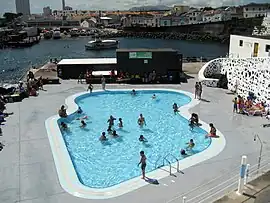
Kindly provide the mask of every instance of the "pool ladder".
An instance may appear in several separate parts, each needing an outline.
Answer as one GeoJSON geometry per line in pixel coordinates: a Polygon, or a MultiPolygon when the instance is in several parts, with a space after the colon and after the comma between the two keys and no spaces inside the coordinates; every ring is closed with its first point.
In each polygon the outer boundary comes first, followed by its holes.
{"type": "Polygon", "coordinates": [[[167,155],[163,157],[163,163],[162,165],[157,167],[157,164],[161,157],[161,156],[158,158],[155,164],[155,168],[159,168],[165,165],[165,163],[166,161],[169,165],[169,172],[171,176],[172,174],[172,163],[166,158],[169,156],[170,156],[176,160],[177,164],[177,172],[180,172],[179,165],[179,159],[170,153],[168,154],[167,155]]]}

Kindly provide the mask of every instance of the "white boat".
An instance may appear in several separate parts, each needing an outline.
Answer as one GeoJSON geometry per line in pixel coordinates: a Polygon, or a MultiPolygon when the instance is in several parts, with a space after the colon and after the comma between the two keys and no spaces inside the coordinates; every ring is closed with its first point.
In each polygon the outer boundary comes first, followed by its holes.
{"type": "Polygon", "coordinates": [[[59,28],[57,28],[53,30],[53,37],[52,35],[53,39],[60,39],[61,37],[61,33],[59,28]]]}
{"type": "Polygon", "coordinates": [[[89,41],[85,46],[86,50],[92,50],[109,49],[117,49],[119,44],[119,41],[115,40],[106,40],[96,39],[92,41],[89,41]]]}

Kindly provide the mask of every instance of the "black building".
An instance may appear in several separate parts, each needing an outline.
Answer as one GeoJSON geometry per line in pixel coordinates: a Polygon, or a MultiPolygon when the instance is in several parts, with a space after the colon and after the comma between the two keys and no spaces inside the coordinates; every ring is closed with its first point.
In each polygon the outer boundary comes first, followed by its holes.
{"type": "Polygon", "coordinates": [[[153,70],[156,71],[157,75],[163,76],[168,74],[175,75],[175,74],[179,75],[182,71],[182,54],[179,54],[178,51],[171,49],[117,49],[117,67],[118,71],[128,72],[130,74],[137,74],[142,76],[146,73],[152,72],[153,70]]]}

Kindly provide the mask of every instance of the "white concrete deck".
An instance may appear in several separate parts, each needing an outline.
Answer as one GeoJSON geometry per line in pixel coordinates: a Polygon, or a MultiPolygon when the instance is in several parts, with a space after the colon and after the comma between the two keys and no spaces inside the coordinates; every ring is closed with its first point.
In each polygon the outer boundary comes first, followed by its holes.
{"type": "MultiPolygon", "coordinates": [[[[226,137],[226,147],[218,156],[183,170],[184,174],[177,173],[176,177],[170,176],[159,181],[160,185],[147,185],[127,194],[118,197],[105,200],[90,200],[74,197],[63,190],[59,183],[53,158],[44,123],[47,118],[55,114],[60,106],[64,104],[65,98],[73,94],[86,90],[87,85],[76,84],[76,81],[63,81],[62,85],[54,85],[46,86],[47,91],[40,93],[39,97],[26,99],[20,103],[8,104],[8,112],[14,111],[14,115],[9,117],[5,126],[2,126],[3,130],[3,135],[0,139],[6,146],[0,153],[0,173],[1,177],[0,192],[0,203],[13,203],[17,202],[26,203],[81,203],[85,202],[89,203],[93,202],[116,203],[153,203],[182,202],[181,199],[171,200],[184,194],[188,197],[187,202],[195,203],[202,198],[208,196],[209,189],[214,188],[211,192],[220,191],[222,187],[226,187],[226,191],[234,189],[239,169],[241,155],[247,155],[249,163],[253,165],[257,162],[260,145],[252,140],[255,133],[259,134],[264,143],[264,154],[270,150],[269,144],[270,140],[268,128],[262,128],[260,124],[267,123],[266,119],[259,117],[250,117],[239,115],[233,115],[232,110],[232,95],[227,95],[225,90],[208,88],[205,87],[203,91],[203,97],[211,102],[202,102],[191,110],[197,112],[202,120],[208,123],[213,122],[216,126],[226,137]],[[195,197],[199,194],[199,198],[195,197]]],[[[180,89],[193,92],[193,89],[195,80],[189,80],[189,84],[175,85],[157,85],[158,87],[180,89]]],[[[107,88],[139,88],[143,86],[111,85],[107,88]]],[[[209,203],[221,194],[217,193],[204,201],[209,203]]],[[[262,167],[265,161],[267,156],[262,157],[262,167]]],[[[95,89],[100,88],[100,85],[94,87],[95,89]]],[[[157,86],[146,86],[152,88],[157,86]]]]}

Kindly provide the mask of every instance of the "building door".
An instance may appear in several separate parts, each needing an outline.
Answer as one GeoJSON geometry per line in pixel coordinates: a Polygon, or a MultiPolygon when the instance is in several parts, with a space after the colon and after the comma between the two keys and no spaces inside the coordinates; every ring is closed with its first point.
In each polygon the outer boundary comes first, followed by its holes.
{"type": "Polygon", "coordinates": [[[253,57],[257,57],[258,55],[259,43],[254,43],[253,57]]]}

